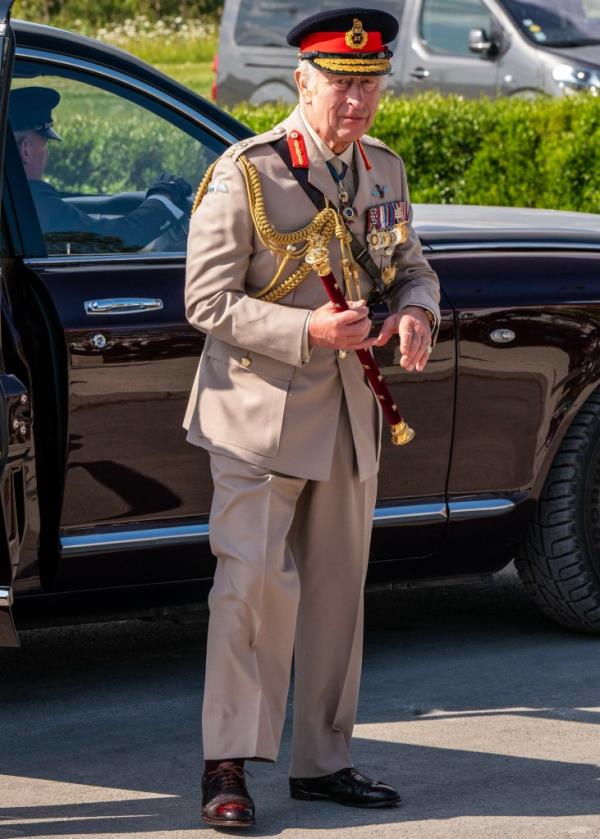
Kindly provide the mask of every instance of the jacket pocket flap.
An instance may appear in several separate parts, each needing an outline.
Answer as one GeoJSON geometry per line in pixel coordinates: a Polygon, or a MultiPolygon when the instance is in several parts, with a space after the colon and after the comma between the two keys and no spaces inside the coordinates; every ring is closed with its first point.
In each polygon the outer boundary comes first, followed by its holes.
{"type": "Polygon", "coordinates": [[[207,341],[204,352],[208,357],[251,372],[263,378],[289,382],[294,374],[294,366],[262,354],[245,350],[215,339],[207,341]]]}

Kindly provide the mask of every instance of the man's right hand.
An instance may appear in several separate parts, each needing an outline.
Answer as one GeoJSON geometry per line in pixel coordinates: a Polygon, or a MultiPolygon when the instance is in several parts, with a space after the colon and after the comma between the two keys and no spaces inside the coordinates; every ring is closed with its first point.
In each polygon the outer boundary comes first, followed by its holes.
{"type": "Polygon", "coordinates": [[[313,311],[310,317],[308,327],[309,345],[333,349],[350,350],[365,349],[371,347],[376,339],[368,337],[371,326],[371,322],[368,316],[369,312],[364,300],[348,302],[349,310],[339,312],[332,302],[328,303],[313,311]]]}

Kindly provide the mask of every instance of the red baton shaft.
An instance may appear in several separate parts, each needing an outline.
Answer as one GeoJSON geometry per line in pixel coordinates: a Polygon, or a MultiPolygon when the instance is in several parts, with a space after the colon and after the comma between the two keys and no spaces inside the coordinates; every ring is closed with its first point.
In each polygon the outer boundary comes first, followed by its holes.
{"type": "MultiPolygon", "coordinates": [[[[356,353],[361,363],[368,381],[391,427],[392,435],[392,444],[397,445],[403,445],[410,442],[415,436],[414,430],[410,428],[401,415],[384,380],[381,372],[371,353],[366,349],[358,349],[356,353]]],[[[315,267],[329,298],[337,310],[342,311],[349,309],[347,302],[332,272],[321,274],[315,264],[315,267]]]]}

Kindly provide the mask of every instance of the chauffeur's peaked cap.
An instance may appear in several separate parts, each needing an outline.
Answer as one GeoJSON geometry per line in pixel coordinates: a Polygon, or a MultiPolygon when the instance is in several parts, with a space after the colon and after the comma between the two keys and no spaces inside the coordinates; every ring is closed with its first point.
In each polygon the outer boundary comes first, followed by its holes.
{"type": "Polygon", "coordinates": [[[395,17],[383,10],[358,8],[353,7],[319,13],[306,18],[294,27],[287,35],[288,44],[299,47],[299,58],[306,59],[319,69],[336,74],[367,75],[384,75],[391,71],[390,59],[393,52],[386,46],[395,39],[398,33],[399,25],[395,17]]]}
{"type": "Polygon", "coordinates": [[[52,127],[53,123],[52,111],[60,101],[60,94],[52,88],[31,86],[13,90],[10,95],[9,108],[9,119],[13,131],[24,131],[31,130],[49,139],[60,140],[62,139],[52,127]]]}

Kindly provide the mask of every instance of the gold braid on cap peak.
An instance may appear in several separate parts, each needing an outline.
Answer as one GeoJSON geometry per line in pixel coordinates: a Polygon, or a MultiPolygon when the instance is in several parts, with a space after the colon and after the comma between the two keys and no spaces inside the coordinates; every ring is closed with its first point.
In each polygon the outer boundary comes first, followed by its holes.
{"type": "Polygon", "coordinates": [[[391,68],[391,64],[389,58],[362,58],[357,56],[349,57],[323,57],[319,56],[311,59],[312,63],[319,68],[331,73],[342,74],[346,73],[356,75],[360,74],[377,75],[389,74],[391,68]]]}
{"type": "MultiPolygon", "coordinates": [[[[326,246],[335,234],[340,239],[347,235],[344,224],[339,215],[331,206],[326,207],[317,214],[308,225],[296,231],[288,232],[278,231],[270,222],[266,214],[260,176],[256,166],[241,154],[236,161],[244,176],[250,212],[259,238],[266,248],[282,257],[281,262],[271,280],[253,296],[266,302],[276,303],[297,288],[306,278],[312,269],[304,260],[310,241],[320,236],[326,246]],[[302,264],[278,287],[277,284],[290,259],[302,260],[302,264]]],[[[192,211],[196,212],[207,191],[217,160],[208,169],[199,187],[192,211]]]]}

